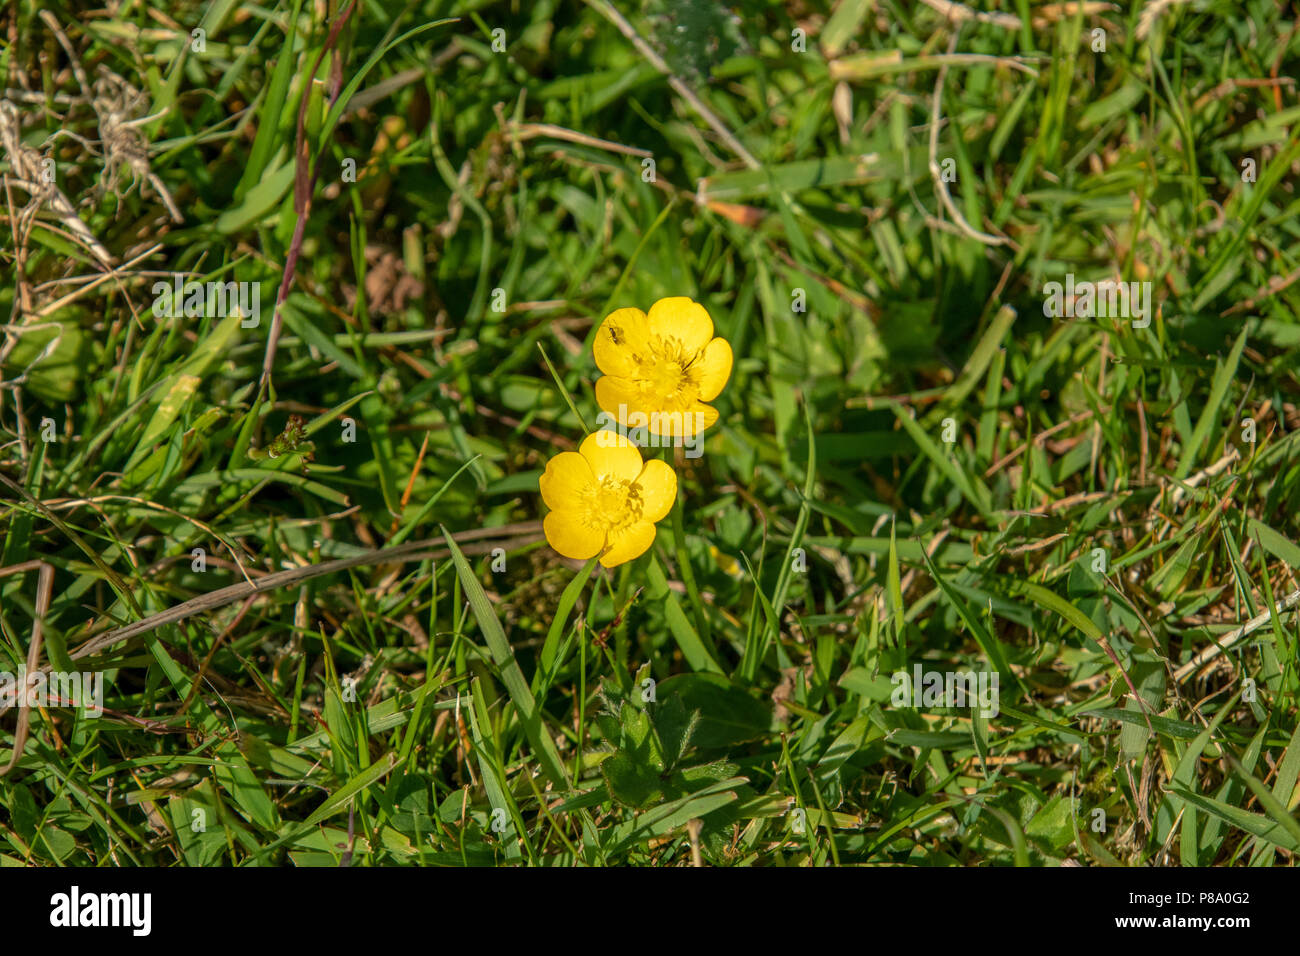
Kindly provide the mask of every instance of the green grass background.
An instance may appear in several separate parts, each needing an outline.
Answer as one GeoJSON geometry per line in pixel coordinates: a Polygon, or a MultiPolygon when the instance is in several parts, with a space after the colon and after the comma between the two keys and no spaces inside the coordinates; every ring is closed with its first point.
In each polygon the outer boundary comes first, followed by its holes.
{"type": "MultiPolygon", "coordinates": [[[[973,4],[990,17],[953,25],[928,4],[864,0],[708,3],[498,2],[362,1],[333,38],[343,5],[305,0],[121,5],[119,13],[53,7],[92,78],[103,64],[147,94],[149,161],[186,216],[174,226],[149,185],[103,191],[94,146],[97,123],[35,5],[21,0],[0,15],[0,65],[8,90],[25,91],[23,141],[50,156],[82,219],[120,261],[163,246],[107,283],[47,212],[24,234],[21,189],[6,195],[0,304],[8,318],[0,426],[0,566],[41,559],[56,567],[44,662],[57,667],[93,636],[243,579],[233,555],[253,574],[541,518],[537,479],[550,455],[575,446],[596,416],[590,336],[611,309],[686,294],[705,304],[737,358],[703,457],[680,464],[681,504],[645,558],[589,577],[531,533],[512,537],[503,572],[489,553],[351,568],[221,607],[77,661],[106,678],[105,716],[43,710],[17,768],[0,782],[0,863],[8,865],[1060,865],[1290,865],[1300,851],[1297,620],[1283,608],[1300,563],[1297,377],[1300,223],[1300,39],[1293,5],[1253,0],[1161,4],[973,4]],[[153,315],[151,284],[175,273],[261,283],[261,324],[153,315]],[[1042,286],[1066,276],[1151,282],[1153,323],[1045,317],[1042,286]],[[998,671],[1001,713],[892,706],[890,674],[914,667],[998,671]],[[294,178],[299,147],[316,179],[269,390],[258,388],[276,294],[299,218],[294,178]],[[957,228],[935,189],[929,143],[942,70],[936,153],[957,211],[992,243],[957,228]],[[1178,676],[1193,655],[1261,613],[1268,619],[1202,670],[1178,676]]],[[[16,672],[26,655],[37,601],[35,572],[0,578],[0,669],[16,672]]],[[[0,720],[0,761],[13,745],[14,712],[0,720]]]]}

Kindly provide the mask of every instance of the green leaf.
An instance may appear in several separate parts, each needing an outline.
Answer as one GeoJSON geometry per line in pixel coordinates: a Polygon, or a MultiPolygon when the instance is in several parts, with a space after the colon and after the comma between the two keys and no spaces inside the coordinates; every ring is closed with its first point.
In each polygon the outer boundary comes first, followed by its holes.
{"type": "Polygon", "coordinates": [[[544,726],[540,712],[500,624],[482,587],[455,541],[444,527],[443,533],[463,588],[501,677],[519,714],[526,734],[545,773],[555,787],[566,791],[571,786],[567,772],[550,735],[544,726]]]}
{"type": "Polygon", "coordinates": [[[1230,353],[1215,375],[1209,396],[1191,438],[1184,447],[1173,476],[1180,479],[1188,475],[1214,425],[1221,420],[1224,412],[1223,404],[1230,384],[1236,373],[1240,358],[1246,342],[1249,326],[1244,326],[1239,334],[1230,353]]]}
{"type": "Polygon", "coordinates": [[[723,670],[713,659],[683,611],[675,593],[670,589],[657,555],[652,552],[646,567],[646,574],[650,587],[647,595],[648,599],[663,601],[664,612],[669,628],[689,666],[697,672],[710,672],[721,674],[723,670]]]}
{"type": "Polygon", "coordinates": [[[1011,670],[999,640],[987,628],[984,623],[964,598],[947,581],[926,553],[922,551],[922,556],[931,575],[938,585],[943,595],[958,613],[987,658],[999,675],[1000,680],[1011,686],[1019,683],[1011,670]]]}
{"type": "Polygon", "coordinates": [[[575,575],[562,592],[551,622],[540,656],[540,670],[546,674],[551,674],[556,666],[556,657],[559,651],[560,641],[566,623],[572,610],[597,564],[598,556],[593,556],[586,564],[582,570],[575,575]]]}
{"type": "Polygon", "coordinates": [[[4,379],[12,379],[26,371],[27,376],[22,388],[53,404],[69,403],[80,393],[83,370],[89,366],[91,354],[90,340],[73,321],[45,321],[22,329],[12,349],[3,361],[4,379]]]}
{"type": "Polygon", "coordinates": [[[1300,569],[1300,547],[1278,532],[1251,516],[1246,523],[1250,533],[1255,537],[1263,548],[1295,569],[1300,569]]]}
{"type": "Polygon", "coordinates": [[[1192,805],[1236,828],[1261,838],[1293,853],[1300,853],[1300,838],[1287,827],[1269,817],[1253,813],[1177,786],[1171,786],[1170,790],[1192,805]]]}
{"type": "Polygon", "coordinates": [[[1104,708],[1082,712],[1086,715],[1116,720],[1129,725],[1140,727],[1145,737],[1148,718],[1152,729],[1158,734],[1169,737],[1188,740],[1194,740],[1201,731],[1200,727],[1186,722],[1172,719],[1153,714],[1148,717],[1139,712],[1118,708],[1104,708]]]}
{"type": "Polygon", "coordinates": [[[618,752],[601,763],[601,773],[606,782],[611,797],[621,804],[636,808],[643,808],[661,801],[664,796],[664,781],[660,775],[625,752],[618,752]]]}
{"type": "Polygon", "coordinates": [[[768,196],[781,192],[793,194],[812,188],[825,188],[863,183],[886,178],[892,179],[902,171],[896,159],[871,155],[838,156],[768,165],[761,169],[712,176],[699,180],[699,194],[701,204],[718,200],[732,202],[768,196]]]}
{"type": "Polygon", "coordinates": [[[666,702],[670,695],[679,695],[684,711],[699,711],[699,722],[692,735],[693,744],[702,749],[725,748],[761,737],[772,728],[772,710],[720,675],[702,674],[679,674],[660,682],[657,686],[657,695],[660,701],[666,702]]]}
{"type": "Polygon", "coordinates": [[[1057,614],[1094,641],[1100,641],[1104,635],[1095,623],[1075,605],[1067,601],[1054,592],[1040,585],[1027,581],[1001,577],[1000,583],[1004,585],[1008,596],[1024,596],[1036,604],[1057,614]]]}
{"type": "MultiPolygon", "coordinates": [[[[1166,672],[1164,662],[1152,652],[1134,647],[1129,675],[1142,701],[1135,700],[1130,696],[1126,702],[1124,710],[1139,717],[1142,721],[1126,721],[1120,732],[1120,752],[1125,759],[1136,760],[1144,753],[1152,731],[1147,728],[1145,711],[1152,712],[1159,708],[1166,686],[1166,672]]],[[[1152,729],[1158,730],[1152,718],[1152,729]]]]}
{"type": "Polygon", "coordinates": [[[875,5],[875,0],[840,0],[829,19],[820,31],[819,44],[824,55],[829,59],[834,59],[844,50],[850,40],[858,34],[862,22],[875,5]]]}

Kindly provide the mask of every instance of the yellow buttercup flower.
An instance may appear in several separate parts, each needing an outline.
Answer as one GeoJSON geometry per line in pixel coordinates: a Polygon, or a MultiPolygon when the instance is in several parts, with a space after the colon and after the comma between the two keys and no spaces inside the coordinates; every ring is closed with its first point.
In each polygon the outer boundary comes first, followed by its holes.
{"type": "Polygon", "coordinates": [[[544,519],[544,532],[548,542],[559,554],[582,561],[599,554],[601,564],[608,568],[634,559],[644,553],[655,540],[655,522],[664,519],[676,500],[677,479],[672,467],[657,458],[644,463],[638,448],[613,431],[602,430],[589,435],[575,452],[562,452],[550,460],[539,482],[543,500],[551,510],[544,519]]]}
{"type": "Polygon", "coordinates": [[[687,297],[671,297],[658,300],[647,314],[635,308],[619,309],[604,319],[593,343],[596,363],[604,375],[595,384],[596,402],[624,428],[643,427],[656,436],[689,438],[713,425],[719,417],[716,409],[705,403],[719,396],[729,377],[733,366],[733,353],[726,339],[714,337],[713,321],[703,306],[687,297]]]}

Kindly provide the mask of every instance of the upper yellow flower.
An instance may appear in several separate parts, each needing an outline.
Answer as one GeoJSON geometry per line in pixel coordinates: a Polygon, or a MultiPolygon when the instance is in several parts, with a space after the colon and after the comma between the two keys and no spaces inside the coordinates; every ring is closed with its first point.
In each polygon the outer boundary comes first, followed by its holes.
{"type": "Polygon", "coordinates": [[[593,357],[604,376],[595,382],[597,404],[625,427],[640,427],[627,419],[635,415],[652,435],[688,438],[716,423],[718,411],[705,403],[719,395],[732,372],[733,354],[726,340],[714,337],[713,321],[703,306],[687,297],[670,297],[657,301],[646,314],[635,308],[619,309],[606,317],[596,334],[593,357]]]}
{"type": "Polygon", "coordinates": [[[562,452],[550,460],[539,482],[542,496],[550,511],[544,519],[544,533],[551,547],[566,557],[585,560],[600,553],[600,563],[609,568],[638,557],[650,547],[655,537],[654,523],[666,517],[677,497],[677,479],[672,467],[657,458],[644,463],[639,450],[624,437],[612,431],[598,431],[585,438],[577,452],[562,452]]]}

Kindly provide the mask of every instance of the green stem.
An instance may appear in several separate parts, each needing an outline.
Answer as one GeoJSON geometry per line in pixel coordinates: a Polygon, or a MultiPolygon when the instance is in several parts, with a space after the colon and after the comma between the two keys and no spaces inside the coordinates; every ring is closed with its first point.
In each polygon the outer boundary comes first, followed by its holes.
{"type": "Polygon", "coordinates": [[[671,514],[676,558],[680,575],[685,586],[700,637],[706,648],[712,648],[713,644],[710,625],[706,616],[687,551],[683,519],[684,497],[679,481],[678,488],[678,499],[673,508],[671,514]]]}

